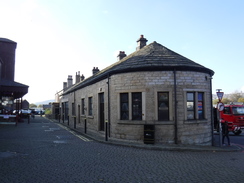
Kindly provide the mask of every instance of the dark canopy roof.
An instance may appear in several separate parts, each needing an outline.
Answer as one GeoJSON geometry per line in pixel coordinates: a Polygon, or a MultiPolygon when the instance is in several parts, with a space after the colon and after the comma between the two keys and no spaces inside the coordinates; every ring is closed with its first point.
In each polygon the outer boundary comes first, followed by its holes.
{"type": "Polygon", "coordinates": [[[28,93],[28,88],[29,86],[13,81],[9,80],[1,79],[0,82],[0,96],[10,96],[8,97],[12,96],[15,99],[23,97],[24,95],[28,93]]]}
{"type": "Polygon", "coordinates": [[[104,69],[96,74],[77,84],[76,84],[63,93],[65,94],[72,92],[78,89],[94,83],[99,81],[111,75],[119,73],[133,72],[142,71],[166,71],[170,70],[187,71],[194,71],[206,73],[213,77],[214,71],[211,70],[183,56],[182,56],[175,52],[167,48],[156,42],[150,44],[133,53],[119,61],[104,69]]]}
{"type": "Polygon", "coordinates": [[[1,38],[0,36],[0,41],[3,42],[15,43],[17,43],[11,40],[6,38],[1,38]]]}

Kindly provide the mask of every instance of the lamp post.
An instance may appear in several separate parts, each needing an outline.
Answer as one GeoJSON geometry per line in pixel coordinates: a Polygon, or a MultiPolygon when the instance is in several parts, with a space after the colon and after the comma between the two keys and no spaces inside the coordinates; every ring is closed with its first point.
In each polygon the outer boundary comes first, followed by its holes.
{"type": "Polygon", "coordinates": [[[221,148],[222,146],[222,128],[221,121],[220,112],[224,110],[224,105],[221,101],[223,97],[224,93],[225,92],[220,92],[223,90],[221,89],[216,89],[216,93],[218,97],[219,102],[217,104],[217,108],[219,112],[218,111],[219,123],[219,144],[221,148]]]}

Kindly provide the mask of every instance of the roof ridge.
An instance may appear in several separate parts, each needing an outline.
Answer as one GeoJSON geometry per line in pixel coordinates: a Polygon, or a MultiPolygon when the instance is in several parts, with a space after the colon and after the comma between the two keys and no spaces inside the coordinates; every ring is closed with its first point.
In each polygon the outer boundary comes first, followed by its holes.
{"type": "Polygon", "coordinates": [[[127,56],[103,69],[94,75],[82,81],[78,84],[72,87],[69,91],[71,92],[76,89],[80,88],[105,78],[112,74],[129,72],[144,71],[157,71],[168,70],[166,71],[172,70],[191,71],[202,72],[207,73],[214,76],[214,71],[199,64],[193,61],[158,43],[155,41],[147,45],[146,45],[140,49],[133,52],[127,56]]]}

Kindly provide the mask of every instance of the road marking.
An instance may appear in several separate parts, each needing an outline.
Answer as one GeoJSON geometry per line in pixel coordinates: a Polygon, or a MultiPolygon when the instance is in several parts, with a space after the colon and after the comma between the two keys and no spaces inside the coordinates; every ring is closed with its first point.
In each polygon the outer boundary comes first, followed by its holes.
{"type": "Polygon", "coordinates": [[[59,124],[58,124],[60,127],[66,130],[71,133],[75,136],[86,142],[91,141],[93,141],[89,139],[81,135],[80,135],[66,127],[59,124]]]}
{"type": "Polygon", "coordinates": [[[244,152],[244,145],[232,143],[232,145],[235,145],[242,149],[241,153],[242,152],[244,152]]]}
{"type": "Polygon", "coordinates": [[[49,130],[51,129],[47,130],[43,130],[46,132],[52,132],[54,130],[49,130]]]}

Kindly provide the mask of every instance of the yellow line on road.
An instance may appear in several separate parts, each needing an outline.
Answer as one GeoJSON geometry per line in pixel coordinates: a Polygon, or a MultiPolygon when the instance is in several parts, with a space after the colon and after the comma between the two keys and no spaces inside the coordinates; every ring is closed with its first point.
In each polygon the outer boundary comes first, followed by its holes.
{"type": "Polygon", "coordinates": [[[58,124],[60,127],[66,130],[71,133],[75,136],[79,138],[84,141],[88,142],[89,141],[93,141],[81,135],[79,135],[75,132],[66,127],[62,125],[58,124]]]}

